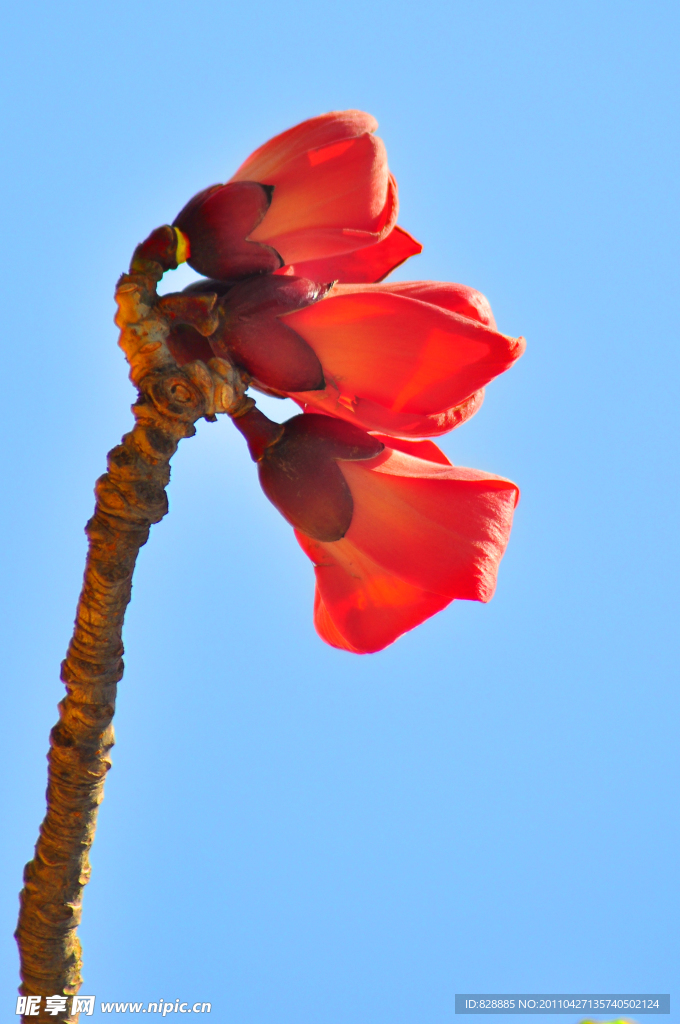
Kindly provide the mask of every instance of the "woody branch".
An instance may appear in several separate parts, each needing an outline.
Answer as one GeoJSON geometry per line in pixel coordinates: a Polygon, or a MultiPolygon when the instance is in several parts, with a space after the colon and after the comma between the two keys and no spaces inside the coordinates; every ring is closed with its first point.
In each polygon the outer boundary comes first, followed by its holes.
{"type": "MultiPolygon", "coordinates": [[[[189,323],[206,336],[217,328],[216,296],[157,295],[156,287],[165,270],[176,266],[177,235],[172,228],[161,228],[136,250],[130,273],[122,276],[116,289],[120,342],[129,363],[131,380],[138,390],[133,429],[108,454],[108,471],[95,483],[96,509],[86,528],[89,546],[74,631],[60,675],[68,691],[59,706],[59,720],[51,732],[48,759],[47,809],[32,860],[26,865],[16,936],[20,953],[23,995],[76,995],[81,984],[81,947],[76,931],[81,915],[83,889],[90,876],[88,853],[94,838],[96,819],[114,741],[113,720],[118,682],[123,674],[121,633],[139,548],[147,541],[151,525],[160,521],[168,510],[166,488],[170,478],[170,461],[181,439],[195,435],[195,422],[203,417],[214,421],[216,412],[233,414],[246,410],[253,401],[243,396],[247,382],[226,359],[177,365],[166,343],[172,322],[189,323]]],[[[42,998],[40,1016],[30,1015],[30,1021],[73,1021],[70,998],[65,1013],[45,1015],[42,998]]]]}

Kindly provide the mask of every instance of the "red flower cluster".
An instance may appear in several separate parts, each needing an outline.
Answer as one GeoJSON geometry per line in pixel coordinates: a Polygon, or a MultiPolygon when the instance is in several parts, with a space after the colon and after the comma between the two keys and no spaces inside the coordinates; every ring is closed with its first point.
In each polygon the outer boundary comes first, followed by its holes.
{"type": "Polygon", "coordinates": [[[499,333],[486,298],[468,286],[435,282],[377,283],[422,246],[397,225],[397,189],[373,118],[356,110],[316,117],[270,140],[249,157],[229,182],[203,190],[186,205],[173,224],[191,266],[206,277],[187,291],[219,295],[220,325],[207,340],[188,325],[175,325],[168,343],[179,362],[216,355],[232,360],[265,393],[294,398],[304,412],[280,426],[255,409],[233,421],[246,437],[265,493],[295,529],[297,540],[316,566],[315,624],[320,636],[331,645],[359,653],[378,651],[456,598],[489,601],[494,590],[498,565],[507,544],[519,491],[513,483],[490,474],[454,467],[432,441],[415,439],[445,434],[475,413],[482,402],[484,386],[521,356],[525,342],[499,333]]]}

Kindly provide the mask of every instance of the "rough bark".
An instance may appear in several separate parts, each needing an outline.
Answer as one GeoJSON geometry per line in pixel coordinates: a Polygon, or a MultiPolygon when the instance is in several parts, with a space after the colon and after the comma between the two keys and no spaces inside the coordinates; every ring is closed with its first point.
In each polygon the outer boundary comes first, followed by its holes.
{"type": "MultiPolygon", "coordinates": [[[[86,528],[89,547],[73,636],[61,670],[67,693],[59,706],[59,720],[51,732],[48,760],[47,810],[32,860],[26,865],[17,936],[21,959],[22,995],[75,995],[81,986],[81,947],[76,931],[81,915],[83,889],[90,876],[88,852],[92,844],[114,737],[112,721],[118,683],[123,673],[121,629],[131,593],[132,576],[139,549],[147,541],[151,524],[159,522],[168,510],[166,489],[170,476],[169,462],[182,438],[193,436],[198,418],[215,419],[216,412],[237,413],[253,403],[243,395],[247,383],[225,359],[177,365],[165,342],[172,322],[188,322],[206,336],[217,326],[213,295],[191,298],[180,295],[157,298],[156,286],[165,269],[158,261],[134,258],[131,273],[120,278],[116,293],[121,344],[131,368],[130,377],[138,389],[138,400],[132,409],[136,425],[108,455],[108,471],[96,482],[96,509],[86,528]]],[[[66,1012],[46,1015],[42,998],[39,1016],[24,1016],[25,1021],[77,1021],[68,998],[66,1012]]]]}

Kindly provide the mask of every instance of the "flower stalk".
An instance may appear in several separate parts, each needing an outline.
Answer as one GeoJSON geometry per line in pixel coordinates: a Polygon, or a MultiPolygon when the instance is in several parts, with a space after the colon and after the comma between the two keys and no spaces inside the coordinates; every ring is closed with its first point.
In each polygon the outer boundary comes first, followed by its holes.
{"type": "MultiPolygon", "coordinates": [[[[193,436],[197,419],[214,420],[217,412],[235,414],[253,403],[243,396],[248,380],[224,359],[190,362],[179,368],[165,342],[173,322],[188,323],[204,335],[216,329],[215,296],[159,298],[155,287],[165,271],[177,263],[141,246],[134,256],[131,273],[121,277],[116,292],[120,338],[139,397],[132,408],[136,425],[108,455],[108,471],[96,482],[96,509],[86,528],[89,546],[74,631],[61,672],[68,693],[59,706],[59,721],[51,732],[48,760],[47,810],[32,860],[26,865],[16,936],[21,957],[22,995],[75,995],[81,986],[81,947],[76,931],[81,915],[83,889],[90,876],[89,854],[114,740],[113,719],[118,682],[123,674],[122,625],[131,594],[132,577],[139,549],[147,542],[151,525],[160,521],[168,510],[166,490],[170,477],[170,461],[181,439],[193,436]]],[[[42,998],[39,1016],[30,1015],[30,1021],[77,1021],[78,1015],[70,1015],[71,998],[64,1013],[46,1015],[42,998]]],[[[178,241],[169,229],[164,229],[173,250],[178,241]]]]}

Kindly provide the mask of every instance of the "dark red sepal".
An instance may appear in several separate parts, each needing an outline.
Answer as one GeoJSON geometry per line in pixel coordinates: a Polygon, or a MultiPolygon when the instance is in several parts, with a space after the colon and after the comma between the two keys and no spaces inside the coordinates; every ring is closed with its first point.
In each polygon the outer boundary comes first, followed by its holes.
{"type": "Polygon", "coordinates": [[[284,438],[297,445],[313,444],[321,448],[327,458],[351,461],[361,461],[374,458],[384,450],[385,446],[383,442],[359,427],[344,420],[321,414],[307,413],[297,415],[283,424],[285,429],[284,438]]]}
{"type": "Polygon", "coordinates": [[[336,462],[327,458],[320,448],[285,445],[285,441],[275,447],[274,454],[265,456],[258,466],[260,483],[266,495],[291,525],[313,539],[329,542],[341,539],[346,533],[351,523],[354,505],[351,493],[343,475],[336,462]]]}
{"type": "Polygon", "coordinates": [[[139,244],[134,252],[130,267],[131,272],[145,269],[140,261],[153,261],[159,263],[164,271],[176,269],[178,265],[177,258],[177,249],[178,239],[174,228],[167,224],[154,230],[145,241],[139,244]]]}
{"type": "Polygon", "coordinates": [[[272,189],[256,182],[240,181],[210,187],[194,196],[173,222],[189,238],[190,248],[189,265],[199,273],[222,280],[272,272],[284,264],[282,258],[272,247],[246,239],[262,220],[270,206],[272,189]]]}
{"type": "Polygon", "coordinates": [[[212,358],[214,354],[206,338],[188,324],[176,323],[171,328],[166,343],[176,361],[180,365],[197,360],[201,360],[206,363],[212,358]]]}
{"type": "MultiPolygon", "coordinates": [[[[281,438],[259,449],[258,469],[261,486],[267,496],[292,526],[316,540],[329,542],[341,539],[349,529],[353,512],[352,495],[336,460],[363,460],[373,458],[383,450],[384,444],[364,431],[343,421],[317,414],[298,415],[284,424],[281,438]]],[[[248,438],[251,454],[263,432],[261,419],[241,425],[246,416],[234,421],[248,438]],[[252,442],[248,430],[253,434],[252,442]]]]}
{"type": "Polygon", "coordinates": [[[277,392],[295,392],[321,390],[325,385],[321,364],[313,350],[302,337],[279,318],[285,314],[312,304],[324,296],[329,286],[301,278],[266,275],[239,282],[229,289],[222,299],[223,325],[209,340],[215,354],[230,359],[248,372],[255,384],[277,392]]]}
{"type": "Polygon", "coordinates": [[[209,278],[203,278],[193,282],[183,289],[183,294],[215,294],[221,298],[233,285],[237,283],[237,279],[225,280],[220,280],[209,278]]]}

